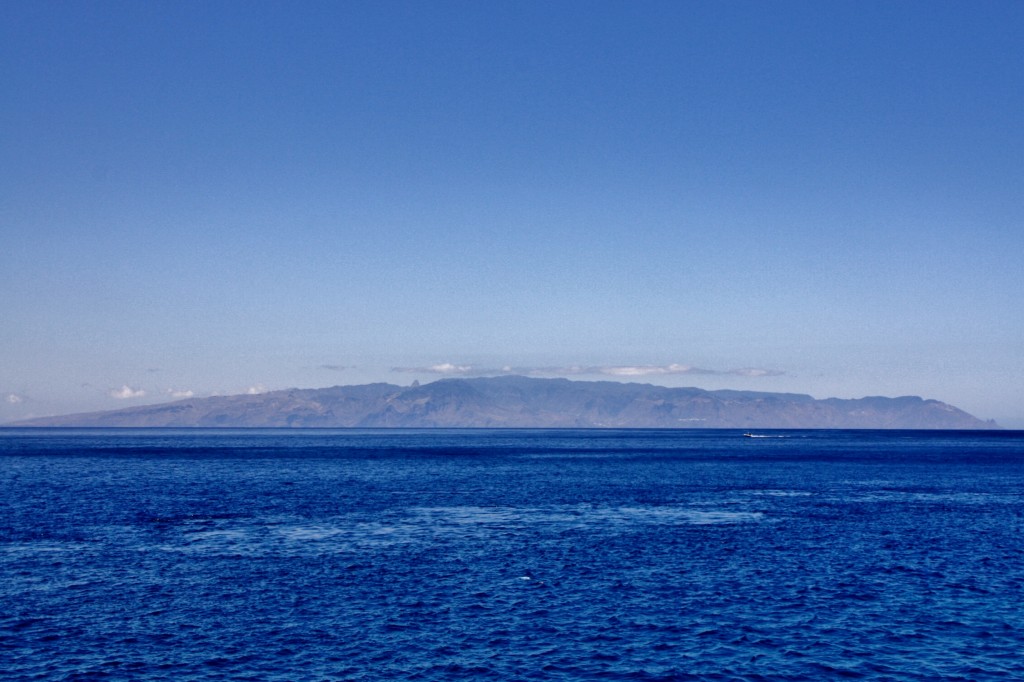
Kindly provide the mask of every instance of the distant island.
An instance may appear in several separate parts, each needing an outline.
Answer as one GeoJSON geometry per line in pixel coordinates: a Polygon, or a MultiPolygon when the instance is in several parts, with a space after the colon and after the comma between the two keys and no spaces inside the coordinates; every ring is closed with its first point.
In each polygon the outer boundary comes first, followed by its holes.
{"type": "Polygon", "coordinates": [[[634,383],[576,381],[507,376],[490,378],[446,379],[406,387],[383,383],[312,389],[289,389],[254,395],[215,396],[106,411],[39,418],[17,422],[11,426],[67,427],[233,427],[554,428],[725,428],[894,429],[995,429],[999,427],[945,403],[915,396],[817,399],[800,394],[667,387],[634,383]]]}

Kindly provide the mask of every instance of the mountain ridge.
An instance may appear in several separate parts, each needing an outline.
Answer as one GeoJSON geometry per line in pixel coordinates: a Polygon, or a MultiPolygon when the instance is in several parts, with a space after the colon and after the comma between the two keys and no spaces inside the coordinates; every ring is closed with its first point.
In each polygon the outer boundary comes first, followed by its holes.
{"type": "Polygon", "coordinates": [[[452,378],[408,386],[378,383],[311,389],[293,388],[253,395],[213,396],[111,410],[21,420],[6,426],[69,427],[263,427],[326,428],[359,427],[424,428],[710,428],[999,429],[993,421],[983,421],[949,404],[916,396],[817,399],[805,394],[667,387],[648,384],[505,376],[485,378],[452,378]]]}

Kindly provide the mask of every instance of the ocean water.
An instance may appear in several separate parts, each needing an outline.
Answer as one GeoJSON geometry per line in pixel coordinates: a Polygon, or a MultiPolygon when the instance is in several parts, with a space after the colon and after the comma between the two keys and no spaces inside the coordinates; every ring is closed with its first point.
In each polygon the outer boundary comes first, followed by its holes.
{"type": "Polygon", "coordinates": [[[1024,432],[771,431],[751,439],[736,431],[502,431],[52,430],[0,429],[0,679],[9,680],[821,680],[1024,680],[1024,432]]]}

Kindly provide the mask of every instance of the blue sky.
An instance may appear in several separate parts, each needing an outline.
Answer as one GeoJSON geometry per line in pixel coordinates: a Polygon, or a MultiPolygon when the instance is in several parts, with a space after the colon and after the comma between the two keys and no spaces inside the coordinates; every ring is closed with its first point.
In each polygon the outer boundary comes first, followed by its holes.
{"type": "Polygon", "coordinates": [[[848,397],[915,394],[943,400],[1005,425],[1024,427],[1024,2],[919,2],[5,2],[0,12],[0,420],[224,393],[509,372],[848,397]]]}

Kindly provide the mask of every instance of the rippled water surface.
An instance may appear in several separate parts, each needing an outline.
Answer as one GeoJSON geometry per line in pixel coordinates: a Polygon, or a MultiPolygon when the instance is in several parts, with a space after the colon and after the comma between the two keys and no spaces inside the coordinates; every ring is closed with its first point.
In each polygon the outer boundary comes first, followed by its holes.
{"type": "Polygon", "coordinates": [[[32,679],[629,680],[1024,680],[1024,434],[1014,432],[771,432],[779,438],[749,439],[733,431],[275,431],[0,430],[0,679],[32,679]]]}

